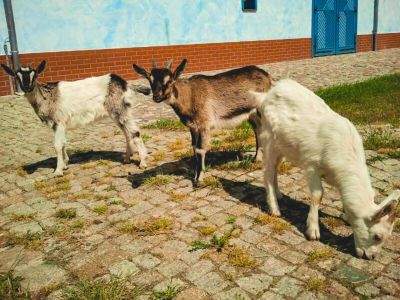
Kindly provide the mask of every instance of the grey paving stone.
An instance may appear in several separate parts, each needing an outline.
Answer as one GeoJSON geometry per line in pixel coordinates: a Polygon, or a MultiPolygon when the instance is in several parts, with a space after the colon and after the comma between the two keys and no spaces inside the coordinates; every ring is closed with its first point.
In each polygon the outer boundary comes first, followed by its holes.
{"type": "Polygon", "coordinates": [[[338,268],[334,273],[334,275],[337,279],[342,280],[345,282],[347,282],[355,284],[364,282],[369,280],[373,277],[371,275],[360,270],[346,265],[342,264],[338,266],[338,268]]]}
{"type": "Polygon", "coordinates": [[[110,273],[118,277],[128,277],[137,273],[140,271],[133,263],[127,260],[122,260],[124,261],[121,261],[112,265],[109,269],[110,273]]]}
{"type": "Polygon", "coordinates": [[[228,283],[216,273],[212,272],[200,277],[195,280],[194,284],[199,288],[206,291],[207,292],[212,295],[217,293],[221,291],[227,287],[228,283]]]}
{"type": "Polygon", "coordinates": [[[272,288],[272,290],[279,294],[290,297],[296,297],[303,289],[301,282],[295,279],[290,277],[284,276],[278,282],[276,286],[277,287],[272,288]]]}
{"type": "Polygon", "coordinates": [[[152,254],[142,254],[144,255],[139,255],[135,256],[132,260],[135,264],[146,269],[150,269],[155,267],[160,264],[161,261],[156,257],[151,255],[152,254]]]}
{"type": "Polygon", "coordinates": [[[274,276],[282,276],[294,270],[296,266],[293,266],[281,260],[279,260],[273,257],[270,257],[266,259],[264,263],[260,268],[262,270],[268,274],[274,276]]]}
{"type": "Polygon", "coordinates": [[[39,234],[43,232],[43,230],[41,226],[36,222],[28,222],[30,223],[19,224],[15,225],[10,228],[10,232],[13,233],[17,234],[22,235],[29,233],[34,234],[39,234]]]}
{"type": "Polygon", "coordinates": [[[219,300],[230,300],[235,299],[248,300],[252,299],[247,295],[247,293],[241,289],[237,287],[236,287],[227,291],[218,293],[219,294],[214,295],[212,299],[219,300]]]}
{"type": "Polygon", "coordinates": [[[238,278],[238,279],[234,281],[244,290],[252,294],[258,294],[264,291],[268,290],[269,287],[273,280],[274,279],[270,276],[262,274],[254,274],[250,276],[238,278]]]}

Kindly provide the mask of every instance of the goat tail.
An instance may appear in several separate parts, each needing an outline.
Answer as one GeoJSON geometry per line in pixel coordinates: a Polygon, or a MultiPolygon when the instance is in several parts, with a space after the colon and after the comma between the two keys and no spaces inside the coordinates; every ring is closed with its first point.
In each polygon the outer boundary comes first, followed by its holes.
{"type": "Polygon", "coordinates": [[[259,110],[266,97],[267,93],[266,92],[262,92],[250,91],[250,94],[256,102],[256,106],[257,110],[259,110]]]}

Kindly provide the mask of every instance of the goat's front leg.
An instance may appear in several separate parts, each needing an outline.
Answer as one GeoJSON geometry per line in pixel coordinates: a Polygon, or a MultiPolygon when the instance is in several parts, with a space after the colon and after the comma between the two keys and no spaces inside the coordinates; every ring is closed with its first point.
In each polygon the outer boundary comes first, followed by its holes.
{"type": "Polygon", "coordinates": [[[64,169],[68,169],[69,157],[66,150],[66,146],[64,143],[63,150],[63,156],[64,166],[65,164],[64,169]]]}
{"type": "Polygon", "coordinates": [[[307,219],[307,227],[306,234],[310,240],[320,240],[320,233],[318,212],[318,208],[323,195],[323,189],[321,179],[317,173],[313,170],[307,170],[306,173],[306,178],[310,189],[311,195],[311,201],[309,213],[307,219]]]}
{"type": "Polygon", "coordinates": [[[54,173],[57,176],[61,176],[63,175],[63,171],[66,167],[65,163],[64,162],[64,151],[66,140],[65,133],[65,129],[64,125],[58,124],[54,127],[55,135],[54,146],[56,151],[57,157],[57,165],[56,169],[54,173]]]}
{"type": "Polygon", "coordinates": [[[210,137],[209,134],[210,130],[208,129],[203,129],[199,131],[196,148],[195,150],[196,158],[196,169],[195,180],[199,182],[203,181],[204,176],[205,164],[205,159],[206,153],[208,149],[210,141],[209,142],[210,137]]]}

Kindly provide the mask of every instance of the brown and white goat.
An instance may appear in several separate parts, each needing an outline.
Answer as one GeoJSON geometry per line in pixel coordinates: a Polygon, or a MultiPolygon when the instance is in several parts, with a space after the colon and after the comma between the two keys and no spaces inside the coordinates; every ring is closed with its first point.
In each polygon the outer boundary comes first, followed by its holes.
{"type": "Polygon", "coordinates": [[[210,144],[210,129],[215,128],[222,128],[235,126],[248,119],[254,130],[256,137],[256,152],[255,159],[261,157],[258,139],[259,123],[256,111],[257,102],[250,92],[265,92],[269,90],[271,85],[271,78],[267,72],[255,66],[247,66],[210,76],[202,75],[195,75],[186,79],[179,79],[188,61],[184,58],[174,72],[171,71],[172,59],[168,62],[164,68],[158,68],[153,60],[153,67],[150,73],[135,64],[132,65],[136,72],[146,78],[150,84],[153,96],[153,100],[157,103],[164,102],[170,105],[178,116],[183,124],[189,127],[192,139],[192,145],[196,159],[195,180],[202,181],[205,167],[205,156],[210,144]]]}
{"type": "Polygon", "coordinates": [[[136,145],[140,158],[140,167],[146,167],[146,161],[147,151],[141,138],[139,129],[133,118],[134,95],[127,86],[127,82],[117,75],[111,74],[74,81],[64,81],[49,83],[37,83],[37,78],[45,69],[46,62],[42,61],[36,70],[31,67],[21,67],[16,72],[5,65],[1,65],[5,72],[16,78],[25,94],[25,96],[42,122],[51,125],[55,133],[55,140],[54,144],[57,155],[57,166],[54,175],[61,176],[66,168],[69,160],[66,150],[66,141],[65,132],[67,127],[83,126],[108,115],[115,121],[124,134],[127,142],[125,161],[129,161],[133,151],[133,141],[136,145]]]}

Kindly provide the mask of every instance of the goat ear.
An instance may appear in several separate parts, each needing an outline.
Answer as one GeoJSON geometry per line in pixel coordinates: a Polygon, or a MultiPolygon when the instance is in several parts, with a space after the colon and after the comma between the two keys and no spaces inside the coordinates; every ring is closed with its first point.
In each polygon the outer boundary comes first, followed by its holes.
{"type": "Polygon", "coordinates": [[[182,61],[176,69],[173,75],[175,81],[178,77],[179,77],[184,70],[186,66],[187,63],[187,59],[183,59],[182,61]]]}
{"type": "Polygon", "coordinates": [[[133,67],[136,72],[140,75],[148,79],[150,78],[148,77],[150,77],[148,72],[144,69],[135,64],[132,64],[133,67]]]}
{"type": "Polygon", "coordinates": [[[173,61],[173,59],[169,59],[166,64],[165,67],[165,68],[170,69],[172,65],[173,61]]]}
{"type": "Polygon", "coordinates": [[[36,70],[36,74],[38,75],[43,72],[46,66],[46,62],[44,59],[39,65],[36,70]]]}
{"type": "Polygon", "coordinates": [[[381,219],[382,218],[386,216],[389,216],[389,222],[394,222],[396,213],[397,200],[392,200],[390,201],[384,205],[373,215],[372,220],[373,223],[378,223],[381,219]]]}
{"type": "Polygon", "coordinates": [[[150,94],[151,90],[149,87],[144,86],[140,86],[134,89],[139,93],[146,95],[146,96],[150,94]]]}
{"type": "Polygon", "coordinates": [[[16,74],[15,73],[11,68],[4,64],[1,64],[1,66],[8,75],[15,77],[16,74]]]}

